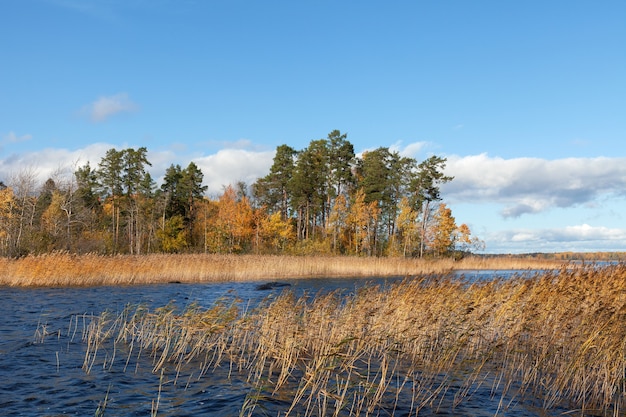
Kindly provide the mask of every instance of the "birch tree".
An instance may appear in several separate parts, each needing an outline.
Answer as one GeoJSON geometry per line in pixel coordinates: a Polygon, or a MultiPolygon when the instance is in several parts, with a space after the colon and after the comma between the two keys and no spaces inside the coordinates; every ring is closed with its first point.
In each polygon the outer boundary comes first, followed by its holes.
{"type": "Polygon", "coordinates": [[[420,248],[419,253],[420,259],[424,254],[426,233],[427,229],[427,225],[431,215],[431,203],[441,200],[440,190],[440,186],[452,180],[453,176],[448,176],[444,174],[446,158],[435,156],[431,157],[420,163],[417,168],[417,172],[412,184],[413,198],[414,204],[421,213],[420,240],[420,248]]]}

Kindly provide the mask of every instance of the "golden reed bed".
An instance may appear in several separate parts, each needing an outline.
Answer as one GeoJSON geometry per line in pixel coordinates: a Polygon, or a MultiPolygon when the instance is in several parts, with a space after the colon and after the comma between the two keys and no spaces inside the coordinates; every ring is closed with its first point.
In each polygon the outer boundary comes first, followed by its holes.
{"type": "Polygon", "coordinates": [[[421,410],[453,409],[484,385],[499,402],[498,411],[506,412],[508,405],[523,401],[553,411],[560,406],[568,411],[558,415],[595,416],[623,416],[626,411],[626,265],[616,265],[602,268],[592,266],[519,277],[471,283],[441,275],[411,279],[385,287],[367,287],[355,293],[297,297],[289,291],[251,311],[220,301],[209,309],[193,305],[183,312],[176,312],[171,305],[149,312],[145,308],[129,309],[116,316],[108,313],[95,317],[82,336],[88,346],[83,368],[88,372],[103,361],[113,361],[104,352],[118,352],[118,361],[126,366],[136,358],[152,357],[153,373],[168,371],[171,381],[188,372],[205,375],[219,368],[243,375],[252,388],[241,415],[252,415],[255,408],[281,398],[284,402],[280,415],[307,416],[326,415],[347,416],[392,415],[397,405],[408,415],[419,415],[421,410]]]}
{"type": "Polygon", "coordinates": [[[236,281],[250,281],[268,279],[344,276],[364,277],[381,276],[411,276],[427,273],[444,273],[452,270],[501,269],[557,269],[563,266],[563,261],[513,258],[491,258],[469,257],[457,262],[451,259],[434,260],[393,258],[317,257],[237,255],[206,255],[202,254],[186,255],[152,255],[130,256],[75,255],[64,253],[56,253],[15,259],[0,258],[0,286],[72,286],[125,285],[176,282],[190,283],[236,281]]]}

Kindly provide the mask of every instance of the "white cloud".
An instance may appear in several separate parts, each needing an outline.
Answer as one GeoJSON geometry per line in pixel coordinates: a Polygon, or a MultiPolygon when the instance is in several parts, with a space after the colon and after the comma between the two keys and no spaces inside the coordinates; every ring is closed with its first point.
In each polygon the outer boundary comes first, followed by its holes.
{"type": "MultiPolygon", "coordinates": [[[[403,157],[414,158],[418,160],[420,159],[419,156],[427,147],[431,145],[429,142],[414,142],[404,145],[402,141],[398,141],[387,148],[392,152],[396,152],[403,157]]],[[[356,152],[356,157],[362,158],[363,154],[367,152],[370,152],[378,148],[371,147],[365,148],[358,152],[356,152]]]]}
{"type": "MultiPolygon", "coordinates": [[[[602,198],[622,194],[626,187],[626,163],[624,158],[567,159],[552,161],[537,159],[515,159],[507,160],[480,155],[448,158],[448,173],[457,177],[445,187],[444,198],[477,206],[480,210],[496,213],[499,205],[503,216],[511,218],[525,214],[543,213],[553,208],[592,203],[604,204],[602,198]]],[[[498,224],[497,216],[487,217],[469,226],[487,243],[486,251],[494,253],[605,250],[624,250],[626,246],[626,229],[601,226],[608,218],[586,219],[571,219],[574,225],[565,227],[533,227],[534,221],[525,224],[506,220],[508,230],[502,230],[503,223],[498,224]]],[[[156,151],[148,151],[148,160],[153,164],[148,170],[159,184],[166,169],[172,164],[180,164],[184,169],[192,160],[204,172],[204,185],[208,185],[208,195],[213,196],[220,194],[224,186],[241,181],[251,184],[269,172],[275,151],[257,150],[255,145],[240,141],[211,154],[194,155],[178,147],[156,151]]],[[[12,155],[0,160],[0,180],[6,183],[16,174],[26,170],[34,172],[40,185],[48,178],[60,175],[67,179],[77,167],[89,162],[92,168],[96,167],[109,148],[122,149],[131,145],[96,143],[77,150],[49,149],[12,155]]],[[[459,221],[463,220],[464,213],[459,210],[459,221]]]]}
{"type": "Polygon", "coordinates": [[[495,202],[504,206],[501,212],[502,217],[518,217],[524,214],[538,213],[554,208],[572,207],[590,202],[600,196],[609,195],[624,195],[626,191],[626,158],[570,158],[554,160],[547,160],[535,158],[522,158],[506,159],[491,157],[485,154],[462,157],[456,156],[448,157],[446,173],[455,177],[453,181],[441,187],[445,198],[454,201],[481,203],[495,202]]]}
{"type": "MultiPolygon", "coordinates": [[[[500,213],[504,218],[513,218],[528,214],[537,214],[556,208],[563,208],[592,203],[601,197],[622,196],[626,193],[626,158],[575,158],[555,160],[528,158],[505,159],[489,157],[485,154],[465,157],[448,157],[446,172],[456,178],[442,188],[445,201],[475,204],[496,204],[501,206],[500,213]]],[[[257,150],[255,146],[247,141],[242,140],[211,154],[198,156],[179,150],[149,151],[148,158],[154,165],[149,169],[155,179],[159,179],[170,164],[177,163],[184,167],[191,161],[195,162],[205,174],[205,183],[213,193],[220,192],[222,186],[242,181],[250,183],[269,172],[275,151],[257,150]]],[[[43,178],[60,167],[75,165],[76,161],[89,162],[95,167],[108,149],[119,146],[101,143],[96,143],[79,150],[53,149],[15,154],[0,160],[0,176],[19,171],[23,166],[34,166],[43,178]]],[[[31,135],[19,136],[11,131],[3,140],[27,140],[31,135]]],[[[397,150],[422,149],[424,143],[413,143],[397,150]]]]}
{"type": "Polygon", "coordinates": [[[272,164],[275,151],[253,151],[242,149],[223,149],[214,154],[192,159],[204,173],[204,183],[209,186],[208,193],[219,193],[224,186],[235,184],[239,181],[243,181],[250,185],[258,178],[267,174],[272,164]]]}
{"type": "MultiPolygon", "coordinates": [[[[220,193],[223,187],[241,181],[251,184],[258,178],[268,173],[272,163],[275,151],[259,151],[231,148],[220,150],[213,154],[201,156],[187,155],[174,150],[152,151],[148,150],[148,159],[153,165],[147,169],[158,183],[167,168],[172,164],[178,164],[184,168],[192,161],[197,164],[204,174],[204,184],[209,187],[208,192],[213,194],[220,193]]],[[[97,168],[99,163],[108,150],[112,148],[121,149],[128,147],[104,143],[97,143],[78,150],[58,149],[45,149],[40,151],[15,154],[0,160],[0,180],[5,182],[27,168],[31,172],[33,169],[38,182],[42,184],[49,178],[62,174],[70,177],[76,168],[89,162],[92,168],[97,168]]]]}
{"type": "Polygon", "coordinates": [[[28,141],[32,139],[32,135],[28,134],[26,134],[19,136],[15,133],[15,132],[11,131],[7,134],[2,136],[2,143],[15,143],[24,142],[28,141]]]}
{"type": "Polygon", "coordinates": [[[403,145],[402,141],[398,141],[389,147],[390,151],[398,152],[401,156],[406,157],[415,158],[430,144],[427,142],[413,142],[406,145],[403,145]]]}
{"type": "Polygon", "coordinates": [[[588,224],[582,224],[561,228],[529,229],[513,229],[490,234],[487,238],[492,246],[487,248],[491,252],[540,252],[600,250],[612,251],[619,250],[623,251],[626,246],[626,229],[616,228],[610,228],[602,226],[592,226],[588,224]]]}
{"type": "Polygon", "coordinates": [[[6,181],[23,171],[33,172],[39,182],[43,184],[48,178],[62,176],[66,177],[72,175],[77,166],[81,166],[90,161],[93,168],[111,146],[97,142],[82,149],[71,151],[66,149],[50,148],[35,152],[26,152],[19,154],[14,154],[4,159],[0,159],[0,181],[6,181]]]}
{"type": "Polygon", "coordinates": [[[559,231],[555,231],[552,238],[561,240],[565,239],[569,240],[584,241],[596,241],[600,240],[607,241],[617,241],[622,242],[626,241],[626,229],[609,228],[602,226],[595,227],[587,224],[581,224],[583,225],[569,226],[559,231]]]}
{"type": "Polygon", "coordinates": [[[114,95],[99,97],[97,100],[83,108],[83,113],[87,114],[90,119],[94,122],[102,122],[114,115],[121,113],[127,113],[137,111],[138,107],[129,97],[127,93],[119,93],[114,95]]]}

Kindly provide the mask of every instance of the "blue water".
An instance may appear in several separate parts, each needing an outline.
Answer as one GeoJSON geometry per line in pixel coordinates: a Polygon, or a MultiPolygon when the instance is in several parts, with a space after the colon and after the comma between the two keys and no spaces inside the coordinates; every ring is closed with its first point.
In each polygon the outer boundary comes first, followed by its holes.
{"type": "MultiPolygon", "coordinates": [[[[147,357],[132,363],[129,369],[123,369],[124,360],[118,360],[110,368],[99,360],[88,375],[82,368],[86,346],[81,340],[82,317],[109,311],[119,313],[128,305],[144,304],[152,309],[171,303],[182,310],[192,302],[209,308],[218,298],[239,298],[243,305],[253,305],[280,292],[283,288],[261,291],[257,289],[259,282],[244,283],[180,284],[79,288],[41,288],[33,289],[1,288],[0,321],[0,415],[13,416],[93,416],[106,399],[105,416],[149,416],[158,400],[158,416],[238,416],[251,389],[243,375],[228,375],[227,369],[217,369],[202,376],[193,374],[177,377],[171,373],[161,375],[152,373],[151,359],[147,357]],[[40,335],[46,333],[42,343],[40,335]]],[[[303,280],[284,280],[297,295],[331,291],[354,292],[359,286],[384,284],[397,281],[402,278],[373,279],[320,278],[303,280]]],[[[440,408],[421,410],[419,415],[491,417],[498,409],[499,396],[492,398],[489,387],[478,389],[471,398],[454,409],[443,403],[440,408]]],[[[560,415],[566,410],[553,410],[552,414],[524,403],[512,402],[508,408],[499,410],[498,415],[524,417],[560,415]]],[[[252,415],[276,415],[285,411],[289,403],[288,399],[277,397],[264,399],[252,415]]],[[[494,272],[463,271],[467,279],[486,279],[494,276],[494,272]]],[[[400,403],[392,415],[408,415],[409,405],[400,403]]],[[[117,352],[100,352],[101,357],[110,357],[117,352]]]]}

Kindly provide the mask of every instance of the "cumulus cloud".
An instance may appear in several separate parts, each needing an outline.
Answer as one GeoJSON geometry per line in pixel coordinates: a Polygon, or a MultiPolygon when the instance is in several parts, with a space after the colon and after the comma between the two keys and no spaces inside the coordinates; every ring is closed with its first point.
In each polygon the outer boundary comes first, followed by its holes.
{"type": "Polygon", "coordinates": [[[127,93],[119,93],[111,96],[104,96],[100,97],[92,103],[83,108],[83,113],[86,114],[94,123],[102,122],[119,113],[127,113],[136,111],[138,107],[130,98],[127,93]]]}
{"type": "Polygon", "coordinates": [[[97,143],[88,146],[82,149],[72,151],[65,149],[56,149],[52,148],[34,152],[26,152],[18,154],[13,154],[6,158],[0,160],[0,181],[7,181],[11,178],[26,170],[33,173],[38,181],[42,184],[49,178],[60,177],[70,177],[76,168],[90,161],[93,168],[111,146],[106,144],[97,143]]]}
{"type": "Polygon", "coordinates": [[[204,183],[209,187],[207,192],[212,193],[220,192],[224,186],[235,184],[239,181],[243,181],[248,184],[253,183],[258,178],[267,174],[272,164],[275,151],[253,151],[242,149],[233,148],[231,149],[223,149],[214,154],[198,158],[194,158],[194,161],[204,174],[204,183]]]}
{"type": "Polygon", "coordinates": [[[548,160],[536,158],[521,158],[505,159],[482,154],[462,157],[456,156],[448,157],[446,173],[456,178],[442,188],[446,198],[455,201],[482,203],[498,203],[504,206],[500,214],[506,218],[542,212],[552,208],[565,208],[587,203],[603,195],[624,195],[626,191],[626,158],[569,158],[554,160],[548,160]]]}
{"type": "MultiPolygon", "coordinates": [[[[429,142],[415,142],[409,143],[405,145],[401,140],[388,147],[390,151],[399,153],[403,157],[414,158],[418,160],[420,159],[419,156],[430,144],[429,142]]],[[[364,153],[372,151],[377,148],[369,147],[355,153],[357,157],[362,158],[364,153]]]]}
{"type": "Polygon", "coordinates": [[[518,252],[563,251],[584,251],[590,248],[597,250],[622,250],[626,245],[626,229],[610,228],[602,226],[594,226],[587,224],[579,224],[562,228],[546,229],[515,229],[497,232],[487,237],[493,246],[490,250],[496,252],[506,252],[513,247],[518,252]]]}
{"type": "MultiPolygon", "coordinates": [[[[554,208],[586,204],[611,195],[623,195],[626,185],[626,158],[591,158],[548,160],[523,158],[506,160],[485,155],[475,155],[464,157],[449,157],[446,172],[457,177],[444,187],[444,199],[451,202],[474,203],[492,209],[494,204],[501,206],[501,215],[510,218],[544,212],[554,208]]],[[[250,184],[269,172],[275,151],[260,150],[252,144],[241,141],[209,154],[195,154],[177,147],[155,151],[148,150],[148,159],[153,165],[148,169],[159,186],[166,169],[172,164],[180,164],[184,169],[192,160],[204,172],[204,185],[208,185],[208,195],[214,197],[222,192],[223,187],[241,181],[250,184]]],[[[602,250],[622,250],[626,245],[626,229],[590,225],[594,221],[587,218],[578,224],[561,228],[536,228],[526,226],[488,232],[492,225],[478,225],[478,229],[485,228],[478,236],[487,243],[487,251],[497,253],[602,250]]],[[[0,181],[7,183],[24,169],[35,174],[40,185],[48,178],[70,179],[76,167],[89,163],[95,169],[109,148],[122,149],[130,145],[96,143],[77,150],[57,149],[52,148],[34,152],[16,153],[0,159],[0,181]]],[[[21,137],[12,133],[11,140],[21,137]]]]}
{"type": "Polygon", "coordinates": [[[397,152],[404,157],[417,158],[420,153],[429,145],[428,142],[413,142],[405,145],[399,141],[389,147],[390,150],[397,152]]]}
{"type": "MultiPolygon", "coordinates": [[[[174,150],[148,151],[148,159],[152,164],[149,170],[153,178],[158,182],[162,179],[165,171],[171,164],[179,164],[184,168],[192,161],[197,164],[204,174],[204,184],[208,186],[208,192],[214,194],[220,193],[223,187],[243,181],[250,185],[258,178],[267,174],[271,166],[275,151],[259,151],[236,148],[228,148],[220,150],[213,154],[200,156],[180,153],[174,150]]],[[[123,149],[128,146],[122,146],[105,143],[96,143],[81,149],[74,150],[62,149],[47,149],[35,152],[26,152],[18,154],[14,154],[0,160],[0,181],[8,182],[12,177],[28,168],[29,172],[33,170],[37,180],[41,185],[49,178],[63,176],[68,179],[76,168],[89,162],[92,168],[96,168],[108,149],[112,148],[123,149]]]]}

